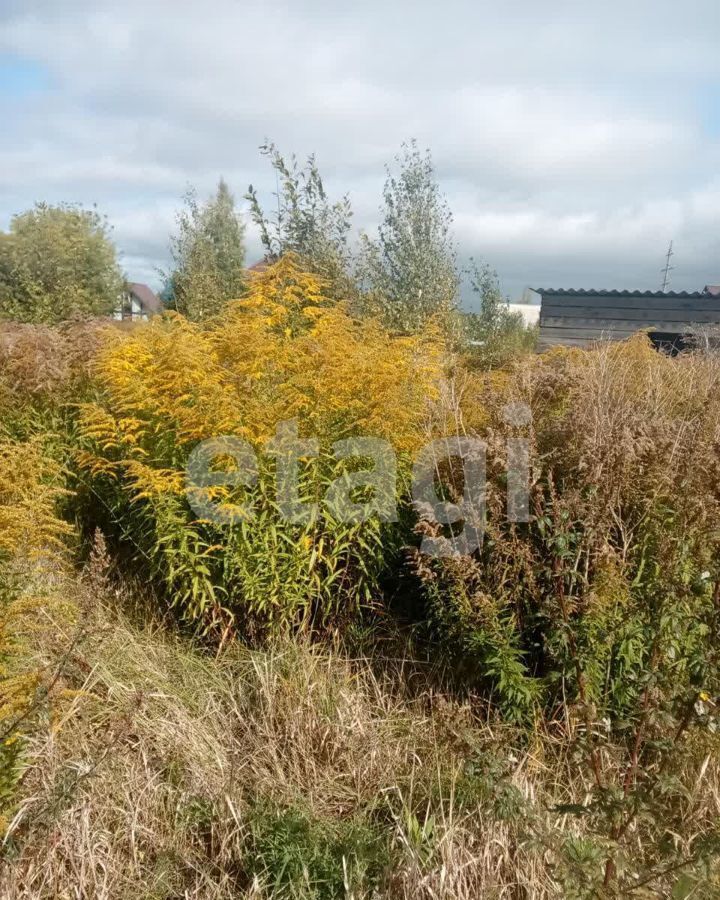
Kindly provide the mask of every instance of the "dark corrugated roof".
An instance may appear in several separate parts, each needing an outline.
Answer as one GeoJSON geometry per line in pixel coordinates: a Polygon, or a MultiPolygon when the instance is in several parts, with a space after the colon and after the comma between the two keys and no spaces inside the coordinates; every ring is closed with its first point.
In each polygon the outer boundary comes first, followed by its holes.
{"type": "Polygon", "coordinates": [[[158,313],[162,311],[162,303],[158,297],[147,284],[140,283],[127,283],[128,291],[133,295],[138,298],[142,305],[144,310],[150,313],[158,313]]]}
{"type": "Polygon", "coordinates": [[[540,295],[551,294],[557,296],[569,295],[578,296],[602,296],[655,299],[667,298],[672,299],[708,299],[715,294],[709,291],[703,291],[687,292],[659,291],[588,289],[573,289],[529,288],[540,295]]]}

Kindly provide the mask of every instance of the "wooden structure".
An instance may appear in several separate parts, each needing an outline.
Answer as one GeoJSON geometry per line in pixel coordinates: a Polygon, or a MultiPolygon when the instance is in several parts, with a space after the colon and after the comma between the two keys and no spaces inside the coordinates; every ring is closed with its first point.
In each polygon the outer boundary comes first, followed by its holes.
{"type": "Polygon", "coordinates": [[[649,330],[654,343],[676,349],[695,334],[706,332],[715,325],[720,332],[720,292],[716,287],[708,286],[703,291],[686,292],[550,289],[532,289],[541,295],[539,350],[559,345],[585,347],[595,342],[605,340],[622,340],[641,330],[649,330]]]}

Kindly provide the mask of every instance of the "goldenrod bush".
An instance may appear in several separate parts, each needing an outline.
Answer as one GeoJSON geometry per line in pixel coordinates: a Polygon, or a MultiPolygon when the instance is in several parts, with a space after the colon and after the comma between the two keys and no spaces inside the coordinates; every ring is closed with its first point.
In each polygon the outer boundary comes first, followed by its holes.
{"type": "Polygon", "coordinates": [[[43,685],[44,673],[32,662],[32,634],[37,625],[37,617],[46,604],[46,599],[36,588],[38,572],[56,564],[63,554],[69,528],[56,517],[56,506],[61,491],[57,465],[45,456],[37,442],[24,443],[0,441],[0,830],[4,830],[16,782],[20,774],[23,740],[27,719],[36,704],[43,685]]]}
{"type": "Polygon", "coordinates": [[[424,337],[394,338],[374,322],[355,320],[343,305],[327,301],[322,280],[302,271],[296,258],[289,254],[253,279],[246,296],[208,324],[198,325],[173,315],[141,327],[100,351],[96,365],[97,399],[82,407],[80,425],[84,448],[79,455],[80,475],[97,518],[135,549],[135,559],[165,586],[186,617],[209,628],[238,628],[250,636],[271,627],[336,624],[376,596],[379,574],[399,543],[402,529],[393,523],[343,522],[327,506],[301,526],[283,520],[276,504],[274,463],[266,451],[279,423],[295,420],[300,437],[318,439],[321,453],[303,468],[302,488],[308,501],[321,501],[329,484],[346,470],[332,454],[333,443],[359,435],[389,439],[400,456],[400,474],[406,471],[410,453],[422,443],[426,402],[437,392],[443,365],[443,343],[431,329],[424,337]],[[214,525],[192,513],[185,491],[185,471],[189,457],[199,441],[229,435],[249,441],[261,454],[259,484],[251,490],[216,488],[214,499],[228,504],[249,501],[256,515],[229,528],[214,525]]]}

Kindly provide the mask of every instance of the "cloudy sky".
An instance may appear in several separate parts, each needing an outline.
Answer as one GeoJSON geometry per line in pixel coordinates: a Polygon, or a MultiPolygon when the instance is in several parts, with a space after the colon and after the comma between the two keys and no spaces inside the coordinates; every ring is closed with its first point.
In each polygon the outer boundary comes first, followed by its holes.
{"type": "MultiPolygon", "coordinates": [[[[275,177],[256,149],[268,137],[284,151],[302,156],[315,151],[330,194],[350,193],[358,228],[374,229],[385,165],[409,137],[432,149],[440,183],[452,206],[461,256],[473,255],[494,265],[508,294],[519,298],[525,286],[658,288],[667,241],[675,241],[673,289],[695,289],[720,280],[720,5],[717,0],[606,0],[602,3],[458,0],[441,2],[369,0],[353,4],[314,0],[270,4],[230,0],[0,0],[0,227],[6,227],[12,214],[39,200],[95,203],[111,220],[127,274],[158,286],[156,267],[166,264],[168,237],[180,197],[189,183],[208,193],[222,173],[240,199],[251,182],[270,200],[275,177]]],[[[248,229],[249,259],[261,255],[255,231],[248,229]]]]}

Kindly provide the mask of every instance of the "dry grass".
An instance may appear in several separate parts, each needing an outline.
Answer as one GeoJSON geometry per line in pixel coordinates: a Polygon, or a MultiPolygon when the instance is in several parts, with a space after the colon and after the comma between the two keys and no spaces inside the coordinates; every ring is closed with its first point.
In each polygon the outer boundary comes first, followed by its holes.
{"type": "MultiPolygon", "coordinates": [[[[109,606],[123,605],[126,598],[88,579],[65,587],[83,600],[85,632],[66,660],[63,680],[56,688],[52,714],[29,743],[21,801],[4,842],[5,865],[0,890],[4,898],[277,898],[374,897],[421,900],[568,896],[566,838],[579,832],[578,820],[549,810],[556,804],[585,798],[590,785],[560,738],[537,737],[533,745],[518,751],[514,733],[482,720],[472,706],[438,694],[407,661],[377,665],[295,643],[257,653],[235,648],[216,659],[155,624],[137,625],[109,606]]],[[[720,813],[720,766],[707,759],[697,780],[694,815],[720,813]]],[[[40,652],[52,667],[77,637],[59,620],[55,639],[40,652]]]]}
{"type": "MultiPolygon", "coordinates": [[[[381,856],[396,862],[382,877],[388,897],[429,897],[511,896],[508,876],[551,889],[542,859],[521,853],[519,870],[510,856],[514,840],[509,829],[477,818],[477,811],[456,809],[452,794],[470,729],[481,744],[496,740],[490,729],[477,726],[469,711],[427,693],[414,700],[403,699],[392,684],[368,665],[296,645],[258,653],[233,651],[216,660],[154,626],[139,627],[97,605],[87,633],[67,664],[65,679],[56,694],[52,719],[31,740],[21,802],[5,840],[4,897],[190,897],[273,896],[269,882],[278,872],[263,871],[263,860],[253,857],[259,829],[273,824],[269,810],[298,809],[311,822],[345,823],[362,817],[380,834],[381,856]],[[409,833],[417,822],[421,833],[409,833]]],[[[62,636],[46,662],[73,641],[73,635],[58,623],[62,636]]]]}

